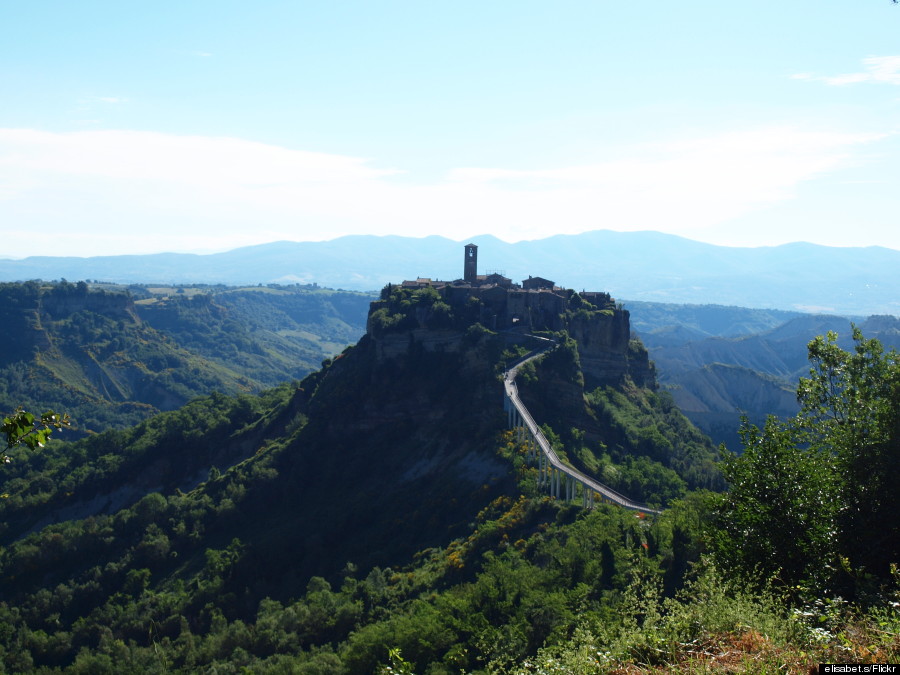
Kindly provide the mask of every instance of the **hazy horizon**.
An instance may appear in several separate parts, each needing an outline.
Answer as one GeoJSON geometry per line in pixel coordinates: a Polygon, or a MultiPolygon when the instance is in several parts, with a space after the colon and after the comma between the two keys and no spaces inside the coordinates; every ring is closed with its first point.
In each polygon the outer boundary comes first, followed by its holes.
{"type": "Polygon", "coordinates": [[[353,234],[341,235],[328,239],[291,240],[287,239],[268,241],[217,250],[166,250],[142,253],[82,255],[66,254],[56,255],[42,254],[18,257],[0,254],[0,260],[24,260],[31,257],[87,258],[150,255],[192,255],[205,256],[231,252],[239,249],[285,243],[292,244],[315,243],[325,243],[352,237],[371,237],[384,238],[397,237],[411,239],[426,239],[432,237],[439,237],[453,242],[462,244],[470,240],[479,240],[490,237],[507,244],[513,244],[525,241],[539,241],[558,236],[575,236],[599,232],[617,232],[623,234],[639,234],[643,233],[669,235],[697,243],[725,248],[744,249],[774,248],[793,245],[809,245],[827,248],[845,248],[849,249],[866,248],[881,248],[900,251],[900,248],[876,245],[844,246],[833,246],[800,240],[771,245],[734,245],[714,244],[679,235],[652,230],[641,230],[626,232],[603,230],[592,230],[574,234],[549,235],[525,240],[507,241],[488,233],[477,234],[459,239],[436,234],[415,235],[375,234],[353,234]]]}

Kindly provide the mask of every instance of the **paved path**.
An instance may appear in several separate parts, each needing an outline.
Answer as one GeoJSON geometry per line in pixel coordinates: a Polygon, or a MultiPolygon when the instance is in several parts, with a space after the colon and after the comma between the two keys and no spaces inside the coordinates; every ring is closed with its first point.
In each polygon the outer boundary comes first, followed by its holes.
{"type": "Polygon", "coordinates": [[[653,514],[662,513],[643,504],[633,501],[581,472],[563,463],[558,457],[519,397],[515,380],[518,370],[525,364],[546,354],[557,346],[556,342],[550,339],[531,336],[546,342],[545,346],[533,351],[518,361],[504,373],[504,381],[506,408],[510,414],[510,426],[523,428],[539,448],[542,454],[538,456],[542,479],[548,480],[551,494],[559,498],[575,499],[577,483],[582,486],[582,502],[589,507],[593,504],[595,493],[601,500],[616,504],[627,509],[653,514]]]}

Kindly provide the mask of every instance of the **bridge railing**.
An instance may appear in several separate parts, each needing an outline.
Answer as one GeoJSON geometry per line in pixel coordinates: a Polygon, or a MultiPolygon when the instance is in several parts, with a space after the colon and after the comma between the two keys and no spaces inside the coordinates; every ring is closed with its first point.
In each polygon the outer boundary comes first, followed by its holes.
{"type": "Polygon", "coordinates": [[[572,480],[581,484],[584,490],[592,490],[608,501],[627,509],[649,513],[658,514],[660,511],[634,501],[561,461],[527,409],[519,397],[515,379],[519,368],[526,363],[543,355],[556,347],[556,342],[545,338],[539,338],[553,344],[533,350],[514,363],[504,374],[505,398],[515,411],[547,460],[549,465],[572,480]]]}

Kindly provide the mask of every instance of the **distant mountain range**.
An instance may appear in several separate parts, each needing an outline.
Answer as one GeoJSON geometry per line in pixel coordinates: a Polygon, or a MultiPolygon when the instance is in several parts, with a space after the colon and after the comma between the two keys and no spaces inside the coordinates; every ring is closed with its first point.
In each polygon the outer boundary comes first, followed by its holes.
{"type": "MultiPolygon", "coordinates": [[[[775,247],[735,248],[710,245],[667,234],[646,231],[627,233],[600,230],[576,235],[563,235],[511,244],[487,235],[470,240],[479,246],[479,272],[499,271],[517,281],[533,274],[548,278],[563,286],[608,291],[616,298],[669,303],[717,304],[849,315],[900,314],[900,251],[881,247],[835,248],[799,242],[775,247]]],[[[311,283],[351,290],[376,290],[389,283],[417,276],[452,280],[462,276],[462,243],[441,237],[349,236],[323,242],[277,242],[208,255],[164,254],[91,257],[32,257],[21,260],[0,260],[0,280],[55,279],[89,279],[127,283],[220,283],[234,285],[265,283],[311,283]]]]}

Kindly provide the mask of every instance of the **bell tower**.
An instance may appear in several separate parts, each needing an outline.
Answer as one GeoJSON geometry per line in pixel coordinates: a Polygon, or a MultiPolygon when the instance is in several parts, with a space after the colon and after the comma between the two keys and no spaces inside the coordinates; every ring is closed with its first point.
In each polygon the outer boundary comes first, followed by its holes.
{"type": "Polygon", "coordinates": [[[470,243],[465,246],[464,279],[467,282],[471,284],[475,284],[477,280],[477,245],[470,243]]]}

